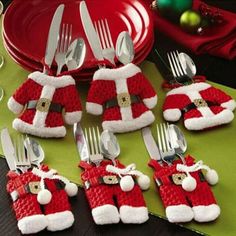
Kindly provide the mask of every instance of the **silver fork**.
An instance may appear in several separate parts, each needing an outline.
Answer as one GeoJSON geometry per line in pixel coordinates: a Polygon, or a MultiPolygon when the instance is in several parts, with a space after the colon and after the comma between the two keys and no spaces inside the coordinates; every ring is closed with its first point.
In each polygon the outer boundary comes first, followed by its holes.
{"type": "Polygon", "coordinates": [[[16,138],[16,140],[14,142],[15,153],[16,153],[15,157],[15,161],[16,169],[22,173],[26,172],[31,166],[30,160],[29,159],[26,154],[26,151],[24,145],[24,139],[22,135],[18,135],[16,138]]]}
{"type": "Polygon", "coordinates": [[[103,155],[101,154],[100,139],[100,132],[98,127],[96,127],[96,129],[93,127],[89,127],[88,130],[88,132],[86,128],[85,129],[85,138],[87,142],[87,144],[89,148],[90,155],[89,157],[90,161],[96,165],[97,166],[99,166],[101,161],[103,160],[103,155]]]}
{"type": "Polygon", "coordinates": [[[169,165],[171,164],[175,157],[175,150],[172,146],[171,139],[168,128],[168,124],[162,123],[158,125],[157,126],[157,142],[160,152],[161,157],[163,161],[167,163],[169,165]]]}
{"type": "Polygon", "coordinates": [[[55,56],[55,60],[57,64],[57,75],[60,74],[61,71],[63,66],[66,64],[66,54],[68,49],[71,42],[72,34],[72,24],[67,24],[63,23],[62,28],[60,34],[59,42],[58,44],[57,51],[55,56]]]}
{"type": "Polygon", "coordinates": [[[180,60],[179,56],[179,52],[177,51],[178,50],[174,51],[167,53],[167,55],[171,70],[174,77],[177,82],[182,83],[191,80],[191,79],[188,75],[180,60]]]}
{"type": "Polygon", "coordinates": [[[95,29],[101,42],[102,50],[103,57],[109,61],[114,65],[115,65],[114,59],[115,57],[115,51],[114,46],[111,35],[110,30],[107,19],[102,19],[95,22],[94,23],[95,29]]]}

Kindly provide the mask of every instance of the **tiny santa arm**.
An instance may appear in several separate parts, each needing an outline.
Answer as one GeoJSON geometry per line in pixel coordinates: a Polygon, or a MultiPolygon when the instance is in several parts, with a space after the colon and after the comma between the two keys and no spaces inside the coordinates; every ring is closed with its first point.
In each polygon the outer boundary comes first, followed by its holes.
{"type": "Polygon", "coordinates": [[[65,104],[65,114],[64,119],[67,124],[71,125],[80,121],[82,116],[82,108],[78,92],[75,85],[71,85],[67,87],[66,99],[65,104]]]}
{"type": "Polygon", "coordinates": [[[140,96],[143,101],[143,102],[149,109],[153,109],[156,106],[157,102],[157,95],[154,89],[148,79],[141,73],[139,75],[140,77],[142,90],[140,96]]]}
{"type": "Polygon", "coordinates": [[[20,114],[23,111],[24,107],[28,100],[28,95],[27,91],[30,90],[30,85],[31,81],[30,80],[26,80],[15,92],[10,98],[7,103],[9,110],[16,114],[20,114]]]}
{"type": "Polygon", "coordinates": [[[92,83],[90,88],[88,94],[86,105],[86,111],[91,114],[96,115],[101,115],[103,112],[103,108],[104,98],[102,88],[105,86],[102,86],[102,80],[94,80],[92,83]]]}

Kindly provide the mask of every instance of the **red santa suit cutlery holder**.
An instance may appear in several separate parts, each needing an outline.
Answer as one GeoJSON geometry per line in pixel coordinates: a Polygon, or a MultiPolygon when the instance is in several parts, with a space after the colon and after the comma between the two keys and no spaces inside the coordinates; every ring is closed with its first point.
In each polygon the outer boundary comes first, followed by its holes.
{"type": "Polygon", "coordinates": [[[57,77],[44,74],[40,72],[34,72],[29,75],[27,80],[20,86],[9,100],[8,103],[8,108],[14,113],[20,116],[13,121],[13,127],[20,132],[42,137],[55,137],[57,138],[66,136],[66,130],[64,123],[71,125],[81,120],[82,110],[79,96],[76,88],[74,79],[71,76],[67,75],[57,77]]]}
{"type": "Polygon", "coordinates": [[[217,126],[229,123],[233,120],[234,116],[233,111],[236,106],[236,102],[231,97],[221,90],[214,87],[207,83],[202,82],[198,83],[195,83],[188,85],[181,86],[173,89],[166,94],[166,98],[163,107],[163,115],[166,121],[174,122],[178,121],[183,114],[184,123],[185,127],[189,130],[200,130],[217,126]]]}
{"type": "Polygon", "coordinates": [[[216,184],[218,180],[218,176],[216,172],[205,165],[200,161],[196,163],[191,156],[186,156],[184,165],[180,160],[174,161],[172,165],[163,164],[163,165],[152,159],[148,165],[155,169],[154,179],[158,187],[159,193],[165,208],[167,219],[171,222],[188,222],[193,219],[199,222],[206,222],[215,220],[220,215],[220,209],[210,188],[209,184],[216,184]],[[207,170],[206,175],[205,175],[200,171],[203,169],[207,170]]]}
{"type": "Polygon", "coordinates": [[[131,63],[121,67],[112,69],[102,68],[95,72],[91,86],[88,94],[86,106],[87,112],[95,115],[99,115],[103,114],[103,120],[102,124],[103,128],[111,131],[121,133],[136,130],[146,126],[150,124],[154,121],[155,117],[150,109],[154,108],[157,102],[157,96],[155,91],[148,80],[144,76],[139,67],[131,63]]]}

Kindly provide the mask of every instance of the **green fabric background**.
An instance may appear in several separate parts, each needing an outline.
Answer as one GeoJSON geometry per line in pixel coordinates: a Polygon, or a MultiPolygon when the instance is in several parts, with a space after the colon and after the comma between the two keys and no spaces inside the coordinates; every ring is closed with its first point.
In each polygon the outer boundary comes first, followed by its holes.
{"type": "MultiPolygon", "coordinates": [[[[189,228],[212,235],[236,235],[236,209],[235,205],[236,201],[236,140],[236,118],[231,124],[207,131],[197,132],[190,132],[183,128],[181,120],[178,124],[186,136],[188,144],[188,148],[187,152],[194,156],[198,160],[202,160],[212,168],[216,169],[219,175],[220,180],[218,184],[212,188],[215,195],[221,208],[221,215],[215,222],[199,224],[192,222],[183,226],[189,228]]],[[[71,127],[68,127],[66,137],[62,139],[44,139],[36,138],[42,146],[46,154],[45,163],[72,181],[81,185],[80,177],[81,171],[78,167],[79,158],[74,141],[71,127]]],[[[0,103],[0,129],[4,127],[8,127],[12,137],[16,134],[11,125],[15,115],[9,111],[6,104],[9,98],[15,90],[26,78],[29,73],[16,64],[7,54],[2,44],[2,40],[0,40],[0,53],[4,55],[6,61],[4,66],[0,71],[0,86],[4,88],[5,94],[3,99],[0,103]]],[[[119,159],[124,164],[136,163],[138,169],[144,172],[152,178],[153,173],[152,169],[147,166],[149,156],[144,145],[140,131],[129,133],[117,135],[121,148],[121,153],[119,159]]],[[[161,109],[164,99],[165,92],[161,89],[162,77],[153,63],[145,61],[141,66],[144,73],[152,83],[158,94],[158,104],[154,111],[156,118],[156,122],[163,122],[161,109]]],[[[145,199],[150,212],[161,217],[165,217],[163,206],[157,193],[154,181],[152,181],[150,189],[144,193],[145,199]]],[[[101,124],[101,117],[97,117],[89,115],[83,112],[82,125],[84,127],[101,124]]],[[[85,106],[85,100],[89,85],[81,82],[78,87],[84,108],[85,106]]],[[[215,84],[214,85],[220,88],[232,96],[236,99],[236,90],[215,84]]],[[[153,135],[155,131],[155,125],[152,125],[153,135]]],[[[0,154],[2,150],[0,146],[0,154]]]]}

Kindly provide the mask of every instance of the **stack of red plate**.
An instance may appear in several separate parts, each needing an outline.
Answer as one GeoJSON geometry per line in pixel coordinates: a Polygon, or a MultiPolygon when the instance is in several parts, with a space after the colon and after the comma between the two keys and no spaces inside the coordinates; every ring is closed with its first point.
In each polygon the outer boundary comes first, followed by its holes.
{"type": "MultiPolygon", "coordinates": [[[[42,71],[43,67],[42,62],[45,52],[49,28],[54,12],[59,4],[64,3],[65,7],[62,21],[66,23],[72,24],[72,40],[78,37],[84,38],[86,45],[86,57],[82,69],[78,70],[73,76],[80,80],[90,80],[94,72],[97,68],[93,55],[86,38],[82,25],[79,12],[79,1],[71,0],[59,0],[43,1],[45,0],[17,1],[12,2],[5,13],[3,23],[3,34],[4,44],[11,57],[24,68],[31,71],[39,70],[42,71]]],[[[150,12],[145,4],[137,0],[87,0],[86,3],[90,13],[92,20],[96,21],[100,19],[107,19],[109,24],[112,38],[114,45],[118,36],[121,31],[128,31],[134,43],[135,54],[134,63],[138,64],[144,60],[152,48],[154,40],[153,25],[150,12]]],[[[57,67],[54,63],[53,68],[57,67]]]]}

